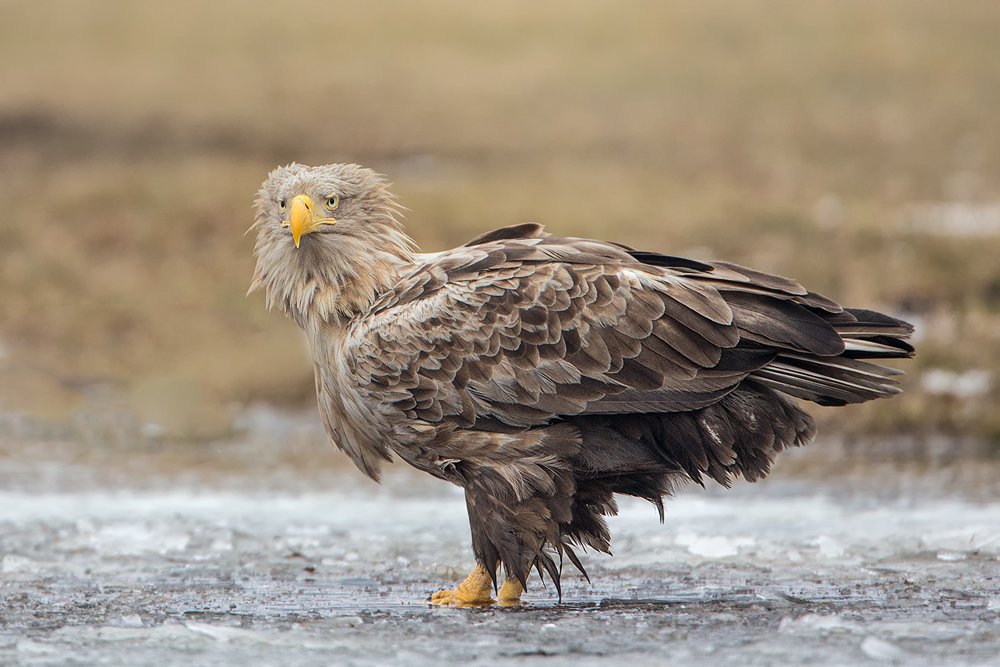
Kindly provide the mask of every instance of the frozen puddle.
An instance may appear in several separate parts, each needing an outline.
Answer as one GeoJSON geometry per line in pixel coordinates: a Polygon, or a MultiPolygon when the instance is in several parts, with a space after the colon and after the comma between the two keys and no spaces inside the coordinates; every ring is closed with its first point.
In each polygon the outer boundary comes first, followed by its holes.
{"type": "Polygon", "coordinates": [[[439,610],[425,605],[430,593],[461,578],[472,565],[463,497],[442,486],[439,493],[401,497],[393,487],[358,492],[285,494],[166,492],[0,493],[0,553],[3,575],[1,664],[228,665],[432,664],[454,662],[493,664],[773,665],[828,664],[998,665],[1000,654],[1000,503],[974,503],[958,499],[887,501],[855,493],[847,497],[778,483],[741,487],[730,493],[685,492],[668,505],[665,526],[648,503],[625,501],[612,524],[616,556],[586,555],[592,585],[566,568],[563,605],[535,578],[521,610],[439,610]]]}

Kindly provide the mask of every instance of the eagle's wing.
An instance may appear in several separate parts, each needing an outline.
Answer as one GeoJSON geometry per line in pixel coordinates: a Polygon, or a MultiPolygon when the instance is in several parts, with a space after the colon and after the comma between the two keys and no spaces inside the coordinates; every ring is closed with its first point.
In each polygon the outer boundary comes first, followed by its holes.
{"type": "Polygon", "coordinates": [[[498,431],[523,429],[548,423],[556,416],[688,411],[716,403],[747,376],[784,357],[764,380],[791,394],[835,403],[863,400],[892,391],[859,362],[856,374],[816,387],[816,370],[803,362],[845,353],[843,328],[858,319],[827,299],[808,292],[792,281],[727,264],[705,264],[588,240],[550,237],[534,224],[494,231],[460,248],[433,256],[410,274],[349,331],[345,355],[353,373],[370,398],[393,404],[410,417],[432,422],[451,421],[461,427],[498,431]]]}

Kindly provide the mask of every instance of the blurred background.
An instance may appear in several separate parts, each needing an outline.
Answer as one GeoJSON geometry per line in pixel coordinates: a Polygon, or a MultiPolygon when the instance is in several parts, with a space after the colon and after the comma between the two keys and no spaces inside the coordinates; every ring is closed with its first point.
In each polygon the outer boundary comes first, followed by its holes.
{"type": "Polygon", "coordinates": [[[267,313],[261,294],[246,295],[253,267],[252,200],[268,172],[278,164],[355,161],[387,174],[407,211],[406,228],[426,252],[445,249],[495,227],[535,220],[557,234],[595,237],[698,259],[724,259],[787,276],[850,306],[880,309],[916,323],[918,358],[905,364],[904,396],[848,409],[813,410],[825,432],[848,442],[873,436],[913,456],[1000,453],[1000,6],[993,1],[755,2],[471,2],[178,0],[174,2],[1,0],[0,13],[0,434],[9,450],[20,441],[79,442],[130,447],[167,441],[218,442],[265,424],[281,435],[286,457],[331,450],[316,425],[312,376],[304,339],[278,312],[267,313]]]}

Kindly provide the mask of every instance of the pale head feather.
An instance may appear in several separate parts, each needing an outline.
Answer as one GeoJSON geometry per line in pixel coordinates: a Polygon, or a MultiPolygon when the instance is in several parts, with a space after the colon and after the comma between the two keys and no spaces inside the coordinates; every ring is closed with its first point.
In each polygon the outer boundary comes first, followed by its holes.
{"type": "Polygon", "coordinates": [[[294,163],[272,171],[257,194],[255,222],[251,228],[257,231],[255,250],[257,262],[250,290],[264,289],[268,308],[276,305],[303,327],[355,317],[367,311],[376,298],[395,283],[401,270],[413,262],[414,242],[405,234],[398,218],[399,208],[383,176],[352,163],[310,167],[294,163]],[[333,216],[337,221],[301,238],[300,247],[296,248],[289,228],[281,226],[285,216],[280,209],[280,201],[290,202],[298,194],[306,194],[319,206],[332,194],[340,198],[333,216]]]}

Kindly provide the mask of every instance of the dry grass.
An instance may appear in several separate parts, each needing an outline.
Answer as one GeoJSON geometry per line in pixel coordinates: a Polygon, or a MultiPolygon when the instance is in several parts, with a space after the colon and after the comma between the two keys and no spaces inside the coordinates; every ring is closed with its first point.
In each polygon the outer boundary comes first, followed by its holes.
{"type": "Polygon", "coordinates": [[[911,202],[955,199],[991,204],[1000,198],[1000,7],[994,2],[653,2],[361,3],[236,1],[144,3],[119,0],[29,3],[0,1],[0,164],[0,340],[7,369],[27,367],[81,390],[106,381],[126,390],[163,377],[183,376],[202,387],[209,402],[310,401],[311,379],[301,340],[292,327],[244,294],[251,271],[250,202],[269,168],[284,162],[358,161],[387,172],[407,208],[409,231],[427,249],[439,249],[496,226],[536,219],[558,233],[595,236],[671,253],[723,258],[791,276],[843,302],[919,315],[927,325],[904,398],[832,414],[818,412],[826,425],[857,430],[945,430],[1000,435],[1000,392],[969,401],[945,400],[919,391],[920,370],[985,368],[1000,377],[1000,240],[909,235],[902,221],[911,202]]]}

